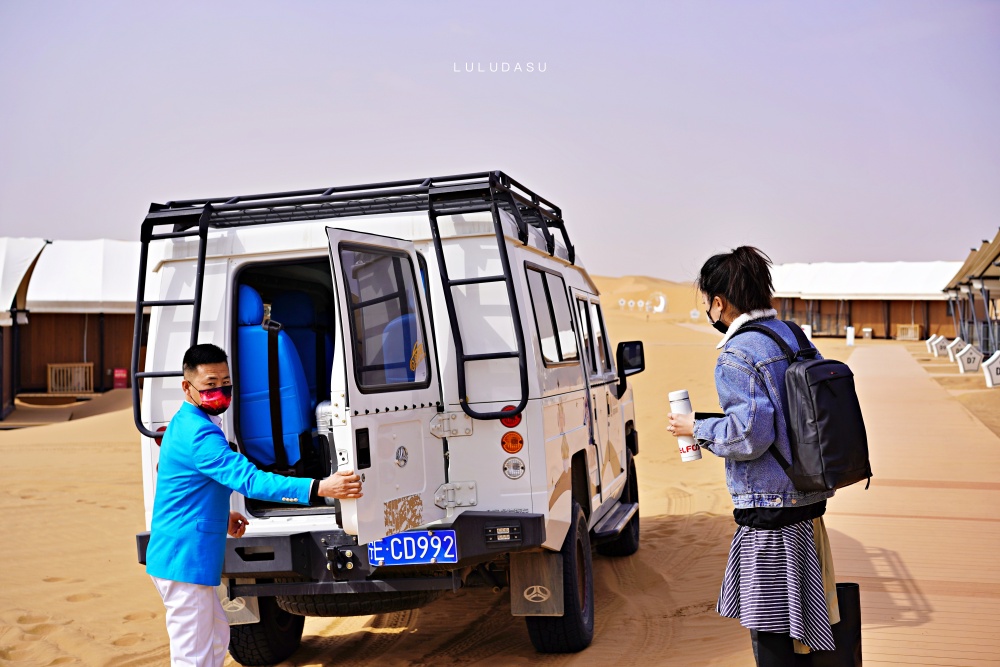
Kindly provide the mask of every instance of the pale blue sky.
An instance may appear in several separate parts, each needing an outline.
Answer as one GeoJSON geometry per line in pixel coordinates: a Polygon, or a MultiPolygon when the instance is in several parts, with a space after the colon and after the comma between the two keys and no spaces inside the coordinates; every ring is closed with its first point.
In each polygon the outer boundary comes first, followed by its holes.
{"type": "Polygon", "coordinates": [[[501,168],[561,206],[582,259],[594,273],[690,279],[706,256],[744,242],[760,245],[778,262],[963,259],[971,246],[996,233],[1000,219],[1000,2],[944,1],[789,2],[707,1],[649,3],[527,2],[20,2],[0,0],[0,235],[135,239],[148,202],[334,185],[501,168]],[[544,63],[546,72],[464,73],[465,63],[544,63]]]}

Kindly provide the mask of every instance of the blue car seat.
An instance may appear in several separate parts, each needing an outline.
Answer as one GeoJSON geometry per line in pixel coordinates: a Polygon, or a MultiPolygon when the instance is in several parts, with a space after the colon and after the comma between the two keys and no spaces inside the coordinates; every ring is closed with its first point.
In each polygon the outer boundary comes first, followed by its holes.
{"type": "Polygon", "coordinates": [[[400,384],[413,382],[415,378],[415,369],[411,369],[411,362],[415,357],[415,345],[418,339],[417,322],[414,314],[407,314],[396,318],[388,323],[383,330],[382,339],[383,362],[385,366],[385,384],[400,384]]]}
{"type": "Polygon", "coordinates": [[[329,385],[333,360],[333,345],[331,335],[318,324],[315,303],[306,292],[290,291],[277,295],[272,302],[271,315],[272,319],[281,323],[295,346],[307,381],[312,407],[316,406],[318,402],[329,399],[329,385]]]}
{"type": "MultiPolygon", "coordinates": [[[[275,457],[271,427],[268,352],[268,332],[261,326],[264,315],[263,303],[260,295],[251,287],[244,285],[238,291],[238,363],[239,375],[237,389],[239,398],[240,432],[243,446],[248,457],[262,467],[274,465],[275,457]]],[[[283,330],[277,333],[282,437],[288,464],[293,465],[300,460],[300,438],[311,433],[311,411],[308,387],[301,363],[291,338],[283,330]]]]}

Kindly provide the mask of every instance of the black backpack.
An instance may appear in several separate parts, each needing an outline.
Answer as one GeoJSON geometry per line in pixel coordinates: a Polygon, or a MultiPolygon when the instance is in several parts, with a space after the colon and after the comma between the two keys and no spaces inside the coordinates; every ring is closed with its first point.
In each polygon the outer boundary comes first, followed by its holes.
{"type": "Polygon", "coordinates": [[[795,351],[773,330],[760,324],[749,323],[736,331],[733,336],[749,331],[756,331],[768,336],[778,344],[789,361],[785,382],[788,404],[784,409],[793,461],[788,462],[773,444],[769,450],[799,491],[808,492],[838,489],[872,477],[866,432],[852,373],[846,364],[830,359],[816,359],[817,352],[798,325],[793,322],[784,322],[795,336],[800,350],[795,351]]]}

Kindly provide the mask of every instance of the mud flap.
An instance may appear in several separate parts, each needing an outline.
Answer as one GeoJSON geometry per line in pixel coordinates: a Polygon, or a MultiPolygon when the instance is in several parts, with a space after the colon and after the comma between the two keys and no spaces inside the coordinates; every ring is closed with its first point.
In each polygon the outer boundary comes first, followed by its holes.
{"type": "MultiPolygon", "coordinates": [[[[226,583],[222,583],[216,589],[223,609],[226,615],[229,625],[239,625],[257,623],[261,621],[257,597],[237,597],[233,599],[229,599],[229,588],[226,583]]],[[[255,583],[255,579],[236,579],[235,584],[242,584],[255,583]]]]}
{"type": "Polygon", "coordinates": [[[560,552],[543,551],[514,553],[510,554],[510,572],[511,612],[513,616],[564,616],[563,575],[563,562],[560,552]]]}

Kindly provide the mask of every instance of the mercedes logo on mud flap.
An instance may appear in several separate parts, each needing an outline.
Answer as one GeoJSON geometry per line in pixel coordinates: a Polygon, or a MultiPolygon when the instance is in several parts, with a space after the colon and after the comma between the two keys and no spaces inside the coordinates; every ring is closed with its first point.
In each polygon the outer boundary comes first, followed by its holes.
{"type": "Polygon", "coordinates": [[[526,600],[535,603],[542,603],[548,600],[551,596],[551,592],[547,587],[539,585],[533,585],[525,588],[523,595],[526,600]]]}
{"type": "Polygon", "coordinates": [[[226,599],[222,602],[222,606],[225,612],[230,613],[235,613],[241,611],[246,607],[246,603],[242,597],[238,597],[234,599],[226,599]]]}
{"type": "Polygon", "coordinates": [[[406,466],[408,462],[408,452],[405,446],[399,446],[395,453],[395,462],[397,466],[402,468],[406,466]]]}

